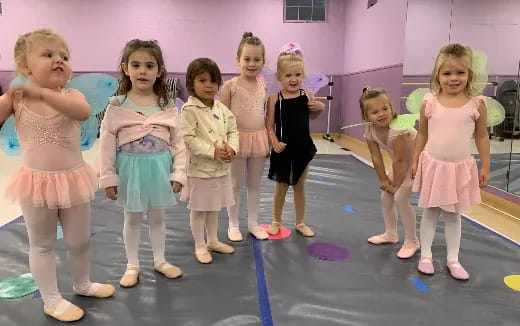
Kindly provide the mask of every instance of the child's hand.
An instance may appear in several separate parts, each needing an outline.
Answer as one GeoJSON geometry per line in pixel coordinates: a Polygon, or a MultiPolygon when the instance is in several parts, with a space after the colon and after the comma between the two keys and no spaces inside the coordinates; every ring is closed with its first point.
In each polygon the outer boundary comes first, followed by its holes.
{"type": "Polygon", "coordinates": [[[486,187],[488,185],[489,179],[489,171],[487,170],[482,169],[479,174],[479,186],[482,188],[486,187]]]}
{"type": "Polygon", "coordinates": [[[383,181],[380,181],[380,190],[391,193],[394,193],[390,191],[393,189],[393,188],[389,180],[387,179],[383,181]]]}
{"type": "Polygon", "coordinates": [[[108,198],[112,200],[117,200],[117,187],[107,187],[109,188],[105,188],[105,192],[107,197],[108,198]]]}
{"type": "Polygon", "coordinates": [[[225,146],[226,154],[225,159],[227,163],[231,162],[231,161],[235,156],[236,154],[234,150],[226,143],[225,142],[225,146]]]}
{"type": "Polygon", "coordinates": [[[308,103],[308,107],[310,112],[320,112],[324,110],[325,108],[325,104],[319,101],[315,100],[309,100],[308,103]]]}
{"type": "Polygon", "coordinates": [[[26,83],[28,84],[22,84],[11,87],[9,91],[12,98],[23,96],[24,98],[35,99],[42,99],[43,95],[43,93],[42,95],[44,89],[31,83],[26,83]]]}
{"type": "Polygon", "coordinates": [[[411,178],[414,179],[415,179],[415,177],[418,167],[418,162],[414,162],[416,161],[412,162],[411,171],[411,178]]]}
{"type": "Polygon", "coordinates": [[[171,182],[172,190],[175,193],[179,193],[182,189],[183,185],[178,182],[171,182]]]}
{"type": "Polygon", "coordinates": [[[215,147],[214,154],[214,159],[220,162],[224,162],[226,161],[226,157],[227,153],[226,149],[221,147],[215,147]]]}
{"type": "Polygon", "coordinates": [[[387,188],[387,190],[386,190],[388,193],[395,194],[397,191],[398,190],[394,185],[390,184],[387,188]]]}
{"type": "Polygon", "coordinates": [[[284,151],[287,145],[286,144],[286,143],[278,141],[275,141],[273,145],[273,149],[274,149],[276,153],[280,153],[284,151]]]}

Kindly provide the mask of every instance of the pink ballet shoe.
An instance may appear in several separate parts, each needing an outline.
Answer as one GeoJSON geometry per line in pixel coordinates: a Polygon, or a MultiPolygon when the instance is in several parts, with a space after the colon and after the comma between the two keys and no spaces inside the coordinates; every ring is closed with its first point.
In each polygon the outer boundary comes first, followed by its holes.
{"type": "Polygon", "coordinates": [[[406,240],[401,248],[397,254],[397,257],[403,259],[408,259],[414,256],[417,251],[420,247],[420,243],[419,240],[406,240]]]}
{"type": "Polygon", "coordinates": [[[469,275],[467,272],[459,262],[453,261],[455,262],[448,262],[447,266],[449,270],[450,274],[454,279],[461,280],[467,280],[469,279],[469,275]]]}
{"type": "Polygon", "coordinates": [[[426,275],[433,275],[434,273],[434,267],[433,263],[432,258],[423,257],[425,258],[421,258],[418,265],[418,271],[426,275]]]}
{"type": "Polygon", "coordinates": [[[398,242],[398,238],[397,237],[393,237],[389,235],[385,234],[379,234],[381,235],[376,235],[369,238],[368,237],[368,242],[376,245],[385,244],[394,244],[398,242]]]}

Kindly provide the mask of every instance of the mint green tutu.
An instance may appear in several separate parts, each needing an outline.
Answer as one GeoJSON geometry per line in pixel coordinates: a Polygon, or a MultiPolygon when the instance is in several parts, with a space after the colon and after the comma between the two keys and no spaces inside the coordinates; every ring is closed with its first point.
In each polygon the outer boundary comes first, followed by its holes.
{"type": "Polygon", "coordinates": [[[176,200],[170,184],[170,177],[172,166],[172,159],[170,151],[160,153],[140,154],[136,154],[119,151],[117,154],[117,160],[116,167],[119,180],[117,205],[123,207],[126,211],[133,212],[145,212],[151,209],[165,208],[176,205],[176,200]]]}

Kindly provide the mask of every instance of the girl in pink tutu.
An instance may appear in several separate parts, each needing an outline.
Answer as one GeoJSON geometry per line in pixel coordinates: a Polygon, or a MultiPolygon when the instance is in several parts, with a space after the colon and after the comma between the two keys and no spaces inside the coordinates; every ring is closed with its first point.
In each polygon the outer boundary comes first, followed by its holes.
{"type": "Polygon", "coordinates": [[[218,226],[218,214],[221,209],[235,205],[230,174],[230,163],[238,151],[239,145],[239,139],[235,116],[224,104],[214,98],[222,82],[221,74],[218,67],[212,60],[205,58],[199,58],[189,64],[186,77],[186,86],[191,95],[183,108],[181,116],[181,129],[189,156],[187,173],[188,177],[187,187],[182,190],[181,199],[189,201],[188,206],[190,210],[190,224],[195,243],[195,257],[201,263],[205,264],[213,262],[210,251],[226,254],[234,253],[234,248],[219,241],[217,236],[218,226]],[[204,228],[207,234],[207,244],[204,238],[204,228]]]}
{"type": "Polygon", "coordinates": [[[44,313],[60,321],[73,321],[81,319],[84,314],[82,309],[63,298],[58,289],[54,248],[58,222],[62,225],[72,277],[74,294],[102,298],[113,296],[115,289],[114,285],[90,282],[90,202],[93,198],[97,183],[95,171],[83,160],[80,144],[80,122],[89,118],[91,108],[83,95],[77,90],[64,88],[71,75],[69,50],[66,41],[59,35],[50,30],[41,29],[23,35],[18,38],[14,49],[17,73],[27,79],[29,83],[14,86],[0,98],[0,122],[5,121],[10,114],[14,114],[16,128],[22,151],[24,166],[18,169],[8,182],[7,195],[20,203],[29,238],[29,257],[30,269],[41,294],[44,304],[44,313]]]}
{"type": "Polygon", "coordinates": [[[260,201],[260,190],[261,178],[270,149],[265,123],[265,104],[267,100],[267,93],[266,86],[263,81],[257,78],[261,72],[265,61],[265,49],[260,39],[251,33],[245,32],[242,38],[237,51],[237,61],[241,71],[239,77],[235,77],[225,83],[221,93],[221,102],[229,108],[236,117],[239,134],[239,152],[231,164],[231,174],[233,186],[235,205],[228,207],[229,224],[228,231],[228,238],[232,241],[242,241],[242,235],[239,229],[239,219],[240,193],[247,173],[247,196],[248,218],[248,230],[256,238],[261,240],[268,239],[268,234],[258,224],[258,220],[260,201]]]}
{"type": "Polygon", "coordinates": [[[468,212],[471,205],[480,203],[480,187],[486,187],[489,178],[490,160],[489,140],[486,125],[487,114],[484,98],[477,95],[474,87],[476,75],[472,63],[472,51],[469,47],[458,44],[451,44],[442,48],[436,59],[430,82],[431,94],[426,94],[420,111],[420,123],[413,156],[412,173],[414,180],[413,190],[420,192],[419,206],[424,208],[420,229],[421,247],[421,257],[417,269],[424,274],[434,274],[431,248],[436,229],[437,219],[441,212],[445,219],[445,235],[447,246],[447,266],[452,277],[461,280],[469,279],[469,275],[458,260],[461,234],[461,213],[468,212]],[[479,174],[476,162],[471,154],[471,143],[473,136],[482,162],[479,174]]]}
{"type": "Polygon", "coordinates": [[[414,208],[410,204],[410,199],[412,192],[412,181],[410,172],[414,143],[417,132],[414,128],[403,130],[394,130],[389,127],[391,120],[396,116],[389,98],[383,89],[371,88],[365,88],[359,102],[364,120],[371,123],[366,127],[364,136],[367,141],[373,164],[380,181],[381,201],[385,224],[385,233],[372,236],[367,240],[374,245],[386,244],[396,244],[399,240],[397,229],[397,212],[402,216],[405,233],[405,241],[397,256],[404,259],[413,257],[420,246],[416,234],[416,216],[414,208]],[[392,159],[392,171],[387,175],[381,153],[381,149],[387,150],[392,159]]]}

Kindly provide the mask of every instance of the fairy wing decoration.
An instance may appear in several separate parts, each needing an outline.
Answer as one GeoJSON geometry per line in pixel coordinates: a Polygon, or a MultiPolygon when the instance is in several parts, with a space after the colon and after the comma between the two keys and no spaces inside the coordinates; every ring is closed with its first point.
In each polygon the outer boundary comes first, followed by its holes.
{"type": "Polygon", "coordinates": [[[472,61],[473,69],[475,74],[474,78],[475,78],[475,87],[478,94],[482,93],[486,87],[488,82],[487,63],[487,57],[485,53],[478,51],[473,51],[473,56],[472,61]]]}
{"type": "Polygon", "coordinates": [[[16,134],[14,119],[14,115],[11,115],[4,123],[0,131],[0,146],[4,152],[8,155],[20,155],[20,148],[18,140],[16,134]]]}
{"type": "MultiPolygon", "coordinates": [[[[0,131],[0,146],[4,152],[8,155],[20,155],[20,145],[16,133],[15,123],[13,114],[11,114],[8,119],[4,122],[0,131]]],[[[24,77],[19,76],[10,81],[10,87],[23,86],[28,84],[28,80],[24,77]]]]}
{"type": "MultiPolygon", "coordinates": [[[[81,149],[86,150],[90,149],[94,143],[97,137],[99,128],[99,122],[97,115],[103,111],[106,107],[110,97],[114,94],[118,87],[118,83],[117,79],[106,74],[98,73],[87,73],[79,76],[71,80],[65,87],[76,89],[82,93],[86,98],[91,107],[91,114],[88,120],[81,123],[81,149]]],[[[5,153],[9,155],[20,155],[20,147],[16,133],[14,118],[12,114],[4,123],[0,131],[0,146],[5,153]]],[[[26,78],[18,77],[11,82],[11,86],[16,85],[22,85],[28,82],[26,78]]]]}
{"type": "MultiPolygon", "coordinates": [[[[419,118],[420,108],[425,95],[431,92],[429,88],[418,88],[410,93],[406,101],[406,107],[410,114],[402,114],[392,120],[389,127],[395,130],[405,130],[414,127],[416,122],[419,118]]],[[[473,69],[475,73],[475,87],[479,95],[486,88],[488,80],[488,76],[486,68],[487,62],[487,56],[482,52],[478,51],[474,51],[473,56],[473,69]]],[[[484,96],[480,96],[485,98],[487,113],[487,126],[490,127],[497,125],[504,121],[505,117],[505,110],[503,106],[493,98],[484,96]]]]}
{"type": "Polygon", "coordinates": [[[106,107],[110,97],[115,93],[118,87],[118,80],[115,78],[106,74],[98,73],[91,73],[81,75],[71,80],[66,87],[76,89],[83,93],[91,107],[92,112],[89,119],[81,124],[81,146],[82,150],[86,150],[92,147],[97,137],[99,129],[99,122],[97,115],[103,111],[106,107]]]}
{"type": "Polygon", "coordinates": [[[411,92],[407,98],[406,103],[406,108],[411,113],[407,114],[403,114],[399,115],[390,122],[390,128],[396,130],[404,130],[409,129],[414,127],[416,122],[419,118],[420,114],[420,109],[423,99],[426,94],[430,93],[430,89],[426,88],[418,88],[411,92]]]}

